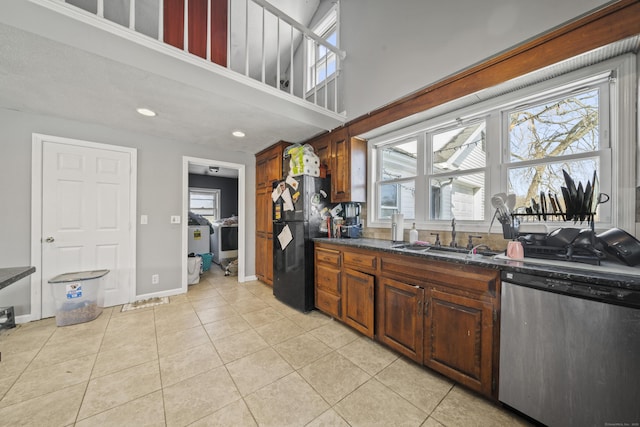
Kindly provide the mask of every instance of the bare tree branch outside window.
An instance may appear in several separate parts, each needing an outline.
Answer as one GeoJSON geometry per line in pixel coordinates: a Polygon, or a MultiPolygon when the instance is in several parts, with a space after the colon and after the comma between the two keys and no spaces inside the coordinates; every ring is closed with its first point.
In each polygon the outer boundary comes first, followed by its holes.
{"type": "Polygon", "coordinates": [[[593,89],[550,102],[522,108],[509,114],[509,134],[510,162],[514,167],[509,169],[508,177],[510,190],[517,195],[517,206],[525,206],[542,191],[547,192],[560,193],[560,188],[564,183],[562,169],[566,170],[577,181],[587,182],[599,167],[599,157],[575,159],[567,159],[562,157],[585,153],[594,152],[600,149],[599,136],[599,90],[593,89]],[[540,162],[521,167],[517,167],[517,162],[532,161],[540,160],[540,162]]]}

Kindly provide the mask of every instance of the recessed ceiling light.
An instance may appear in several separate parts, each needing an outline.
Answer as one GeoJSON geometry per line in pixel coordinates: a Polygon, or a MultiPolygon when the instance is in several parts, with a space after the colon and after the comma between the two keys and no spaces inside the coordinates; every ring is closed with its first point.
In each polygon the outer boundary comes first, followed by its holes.
{"type": "Polygon", "coordinates": [[[149,109],[145,108],[138,108],[136,111],[140,114],[145,116],[152,117],[156,116],[156,113],[153,111],[149,109]]]}
{"type": "Polygon", "coordinates": [[[245,136],[245,133],[239,130],[237,130],[232,132],[232,135],[236,137],[241,138],[245,136]]]}

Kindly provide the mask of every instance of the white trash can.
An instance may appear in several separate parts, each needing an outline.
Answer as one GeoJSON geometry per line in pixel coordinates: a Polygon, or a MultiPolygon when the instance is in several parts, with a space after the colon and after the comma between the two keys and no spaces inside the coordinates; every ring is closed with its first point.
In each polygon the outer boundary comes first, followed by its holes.
{"type": "Polygon", "coordinates": [[[55,317],[57,326],[66,326],[91,321],[98,317],[102,311],[102,307],[98,307],[98,295],[100,291],[100,286],[101,278],[107,274],[110,270],[94,270],[61,274],[49,280],[56,304],[56,313],[55,317]]]}
{"type": "Polygon", "coordinates": [[[203,262],[201,255],[197,255],[193,256],[188,256],[188,285],[199,284],[200,275],[202,272],[202,266],[203,262]]]}

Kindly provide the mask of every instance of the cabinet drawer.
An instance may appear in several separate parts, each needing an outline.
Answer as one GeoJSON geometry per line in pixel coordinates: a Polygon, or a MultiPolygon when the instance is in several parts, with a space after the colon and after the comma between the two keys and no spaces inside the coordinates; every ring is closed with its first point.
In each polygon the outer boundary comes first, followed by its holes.
{"type": "Polygon", "coordinates": [[[495,298],[499,273],[495,270],[461,264],[433,260],[417,262],[415,257],[394,256],[381,258],[381,271],[384,276],[412,282],[417,282],[424,285],[440,285],[486,295],[491,298],[495,298]]]}
{"type": "Polygon", "coordinates": [[[317,288],[316,293],[316,307],[323,312],[332,316],[336,318],[341,318],[341,297],[323,291],[317,288]]]}
{"type": "Polygon", "coordinates": [[[336,269],[320,265],[316,266],[316,286],[323,291],[332,293],[336,295],[341,295],[341,271],[336,269]]]}
{"type": "Polygon", "coordinates": [[[355,267],[359,267],[364,268],[370,270],[375,270],[377,266],[377,256],[373,255],[351,252],[344,252],[343,254],[344,262],[345,266],[355,267]]]}
{"type": "Polygon", "coordinates": [[[322,262],[333,265],[339,268],[340,264],[340,253],[339,251],[321,248],[315,248],[315,258],[317,262],[322,262]]]}

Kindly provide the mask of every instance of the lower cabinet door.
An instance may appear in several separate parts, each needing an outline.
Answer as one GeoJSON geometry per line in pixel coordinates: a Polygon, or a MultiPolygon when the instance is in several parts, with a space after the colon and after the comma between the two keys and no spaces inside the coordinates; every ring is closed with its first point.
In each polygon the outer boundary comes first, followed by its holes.
{"type": "Polygon", "coordinates": [[[427,294],[428,305],[425,311],[424,322],[425,328],[424,351],[424,364],[471,388],[490,396],[493,390],[492,371],[493,323],[493,306],[489,303],[452,294],[434,289],[428,289],[427,294]]]}
{"type": "Polygon", "coordinates": [[[379,314],[380,318],[378,322],[378,339],[393,349],[420,363],[423,361],[423,326],[422,309],[424,301],[424,289],[417,286],[411,285],[387,278],[382,278],[379,285],[378,299],[379,314]]]}
{"type": "Polygon", "coordinates": [[[343,308],[342,313],[344,322],[372,339],[374,335],[374,295],[375,277],[371,275],[348,269],[343,269],[343,299],[342,297],[343,308]]]}

